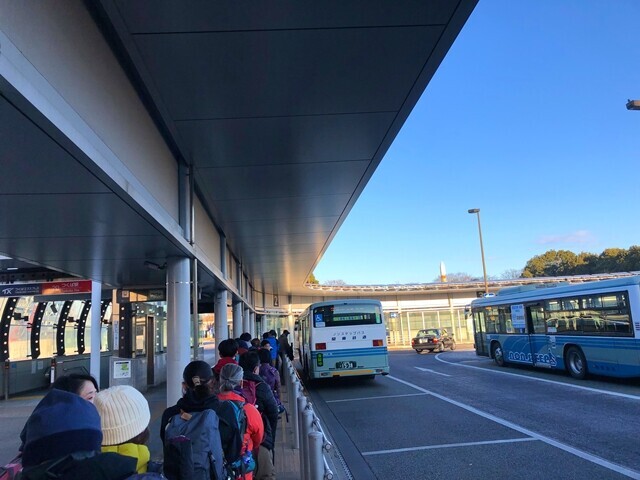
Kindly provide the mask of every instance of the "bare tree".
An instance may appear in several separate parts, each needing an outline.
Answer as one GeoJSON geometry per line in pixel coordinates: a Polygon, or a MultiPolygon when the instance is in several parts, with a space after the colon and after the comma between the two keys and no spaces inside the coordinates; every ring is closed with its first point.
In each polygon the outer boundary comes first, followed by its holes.
{"type": "Polygon", "coordinates": [[[341,280],[328,280],[324,282],[323,281],[322,285],[329,286],[346,286],[347,284],[345,281],[341,280]]]}
{"type": "Polygon", "coordinates": [[[517,269],[511,268],[513,269],[508,269],[503,272],[500,276],[500,279],[505,279],[503,280],[512,279],[517,279],[522,277],[523,269],[517,269]]]}
{"type": "MultiPolygon", "coordinates": [[[[459,272],[455,273],[447,274],[447,283],[461,283],[475,281],[481,280],[476,277],[464,272],[459,272]]],[[[433,280],[435,282],[440,282],[440,275],[433,280]]]]}

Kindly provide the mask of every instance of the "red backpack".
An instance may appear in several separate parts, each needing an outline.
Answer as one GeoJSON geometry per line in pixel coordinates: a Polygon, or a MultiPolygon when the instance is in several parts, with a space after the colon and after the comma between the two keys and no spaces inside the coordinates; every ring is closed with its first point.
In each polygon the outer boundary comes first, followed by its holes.
{"type": "Polygon", "coordinates": [[[242,393],[247,403],[255,406],[257,398],[256,395],[256,388],[257,382],[251,380],[243,379],[242,384],[242,393]]]}

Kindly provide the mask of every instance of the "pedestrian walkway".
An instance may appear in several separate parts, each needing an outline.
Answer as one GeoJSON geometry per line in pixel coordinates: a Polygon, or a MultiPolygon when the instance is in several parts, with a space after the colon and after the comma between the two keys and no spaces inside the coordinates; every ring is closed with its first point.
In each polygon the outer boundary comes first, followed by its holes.
{"type": "MultiPolygon", "coordinates": [[[[42,397],[46,394],[46,390],[34,394],[12,398],[5,401],[0,401],[0,422],[2,426],[0,430],[0,465],[4,465],[14,458],[20,445],[19,435],[27,419],[42,397]]],[[[284,413],[278,426],[275,450],[275,464],[278,480],[297,480],[301,479],[299,451],[292,448],[293,433],[292,422],[286,423],[286,417],[284,413]]],[[[159,435],[161,417],[166,405],[166,383],[149,388],[145,396],[149,403],[151,414],[150,430],[151,436],[148,444],[152,459],[162,459],[162,446],[159,435]]],[[[287,401],[287,385],[283,387],[283,402],[287,410],[291,411],[287,401]]],[[[205,359],[211,363],[212,359],[205,359]]]]}

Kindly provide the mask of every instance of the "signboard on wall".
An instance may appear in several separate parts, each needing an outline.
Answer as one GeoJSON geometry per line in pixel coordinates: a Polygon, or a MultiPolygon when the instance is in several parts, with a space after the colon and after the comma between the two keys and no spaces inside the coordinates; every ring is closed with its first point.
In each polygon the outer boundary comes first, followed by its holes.
{"type": "Polygon", "coordinates": [[[92,283],[90,280],[74,280],[72,281],[46,282],[44,283],[18,284],[8,285],[0,287],[0,297],[16,297],[21,296],[44,295],[76,294],[79,293],[91,293],[92,283]]]}
{"type": "Polygon", "coordinates": [[[113,378],[118,379],[131,378],[131,360],[117,360],[119,361],[114,361],[113,366],[114,364],[113,371],[113,378]]]}
{"type": "Polygon", "coordinates": [[[119,304],[126,303],[146,302],[165,301],[166,299],[166,289],[162,288],[157,288],[153,289],[117,290],[117,299],[119,304]]]}

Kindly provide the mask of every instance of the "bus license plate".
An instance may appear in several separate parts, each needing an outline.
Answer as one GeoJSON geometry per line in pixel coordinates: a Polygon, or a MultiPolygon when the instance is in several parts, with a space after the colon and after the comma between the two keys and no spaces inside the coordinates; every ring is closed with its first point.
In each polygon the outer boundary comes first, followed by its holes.
{"type": "Polygon", "coordinates": [[[336,368],[339,369],[352,369],[356,368],[356,362],[354,361],[342,361],[340,362],[336,362],[336,368]]]}

